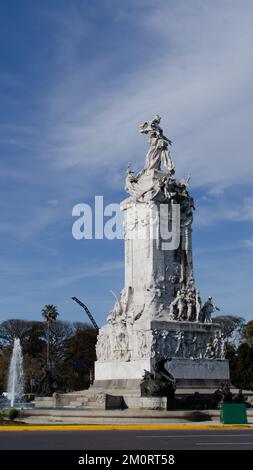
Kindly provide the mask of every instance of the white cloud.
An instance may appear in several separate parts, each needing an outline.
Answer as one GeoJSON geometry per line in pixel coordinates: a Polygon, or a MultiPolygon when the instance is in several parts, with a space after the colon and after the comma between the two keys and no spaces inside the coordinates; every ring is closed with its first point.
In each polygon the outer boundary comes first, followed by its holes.
{"type": "Polygon", "coordinates": [[[243,240],[241,240],[241,245],[248,248],[252,249],[253,247],[253,236],[252,238],[243,240]]]}
{"type": "MultiPolygon", "coordinates": [[[[55,38],[52,44],[55,60],[55,67],[49,87],[40,90],[36,117],[31,112],[30,121],[5,123],[0,128],[1,135],[9,139],[24,150],[25,156],[15,166],[15,170],[10,167],[1,171],[0,177],[24,180],[32,195],[36,184],[36,192],[47,192],[49,187],[54,189],[48,196],[48,201],[59,201],[59,209],[56,215],[53,209],[56,204],[49,202],[47,209],[41,204],[26,201],[30,220],[20,230],[20,236],[31,236],[46,228],[57,220],[68,217],[71,211],[71,205],[95,193],[102,194],[107,190],[122,189],[127,163],[132,162],[134,170],[138,170],[143,164],[148,145],[147,139],[138,133],[138,125],[158,112],[163,118],[162,123],[165,132],[173,141],[172,153],[178,176],[186,175],[190,171],[192,176],[191,185],[208,187],[210,196],[221,197],[229,186],[253,182],[253,160],[250,152],[253,147],[253,134],[251,128],[253,106],[252,102],[253,64],[250,59],[252,39],[253,3],[246,1],[203,2],[196,0],[187,2],[179,0],[175,2],[129,2],[128,6],[114,2],[112,22],[131,21],[139,31],[143,42],[151,43],[150,54],[138,62],[124,68],[124,60],[118,51],[84,60],[80,53],[96,31],[97,25],[87,21],[85,11],[77,7],[55,12],[51,9],[44,14],[55,27],[55,38]],[[119,75],[113,73],[120,65],[122,69],[119,75]]],[[[212,207],[199,207],[195,218],[202,223],[209,223],[221,218],[247,220],[250,216],[250,208],[240,216],[240,207],[231,212],[230,207],[212,207]]]]}
{"type": "Polygon", "coordinates": [[[76,269],[71,273],[66,276],[59,277],[57,280],[53,280],[50,284],[56,288],[63,287],[83,279],[93,277],[99,277],[99,276],[111,273],[115,271],[122,271],[124,265],[123,261],[110,261],[99,265],[87,268],[80,269],[76,269]]]}
{"type": "Polygon", "coordinates": [[[204,199],[201,204],[198,205],[198,209],[195,215],[195,221],[196,225],[212,225],[218,221],[241,222],[253,222],[253,197],[242,197],[242,199],[239,195],[236,201],[232,199],[223,200],[219,200],[215,199],[211,200],[207,199],[207,204],[204,199]]]}
{"type": "MultiPolygon", "coordinates": [[[[110,173],[116,173],[131,160],[136,168],[143,164],[147,143],[137,130],[139,123],[158,112],[162,115],[165,132],[174,140],[173,155],[179,175],[191,170],[193,184],[199,186],[211,184],[218,188],[244,181],[251,182],[253,175],[253,161],[251,155],[253,140],[251,129],[253,62],[249,60],[253,38],[252,24],[253,18],[253,3],[247,2],[226,1],[220,2],[177,2],[172,9],[171,3],[157,2],[140,17],[134,19],[142,30],[143,38],[150,36],[155,43],[148,62],[124,71],[124,79],[119,83],[116,76],[107,82],[107,87],[91,89],[90,95],[83,87],[87,74],[99,83],[99,74],[113,64],[112,58],[102,58],[90,64],[82,64],[75,52],[72,57],[67,50],[65,58],[66,66],[63,77],[56,76],[45,102],[47,107],[45,111],[49,126],[44,129],[46,137],[46,151],[54,168],[58,170],[72,168],[95,172],[98,178],[104,175],[105,168],[110,168],[110,173]]],[[[70,31],[64,31],[65,39],[75,47],[77,36],[70,31]]]]}

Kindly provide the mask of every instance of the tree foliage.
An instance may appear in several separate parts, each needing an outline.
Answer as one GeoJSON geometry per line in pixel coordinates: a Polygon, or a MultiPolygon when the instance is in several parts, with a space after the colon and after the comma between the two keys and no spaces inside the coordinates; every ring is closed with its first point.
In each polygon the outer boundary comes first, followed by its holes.
{"type": "Polygon", "coordinates": [[[56,306],[55,306],[51,304],[46,304],[42,310],[42,315],[45,319],[47,323],[47,368],[52,367],[51,360],[49,361],[49,354],[50,348],[51,334],[50,330],[51,326],[56,320],[59,314],[56,306]]]}
{"type": "Polygon", "coordinates": [[[230,375],[231,383],[236,387],[241,388],[247,390],[253,390],[253,347],[248,345],[246,342],[242,342],[237,349],[231,347],[229,348],[227,356],[229,360],[230,370],[230,375]]]}
{"type": "Polygon", "coordinates": [[[31,335],[31,330],[34,326],[38,327],[38,322],[29,321],[17,319],[11,319],[3,322],[0,326],[0,346],[2,347],[7,345],[12,345],[15,338],[19,338],[23,345],[31,335]]]}
{"type": "MultiPolygon", "coordinates": [[[[52,374],[61,378],[63,390],[73,391],[88,388],[90,383],[90,373],[93,369],[95,358],[96,330],[91,326],[85,323],[76,323],[64,322],[57,320],[50,325],[50,362],[52,374]]],[[[6,390],[8,370],[13,343],[15,337],[20,337],[24,359],[25,379],[25,387],[26,393],[35,392],[45,375],[47,352],[47,347],[48,329],[46,324],[39,321],[9,320],[0,324],[0,394],[6,390]]]]}
{"type": "Polygon", "coordinates": [[[243,333],[244,338],[248,345],[252,347],[253,345],[253,320],[251,320],[244,326],[243,333]]]}
{"type": "Polygon", "coordinates": [[[245,324],[245,319],[242,317],[238,316],[226,315],[224,316],[220,315],[215,317],[214,320],[215,323],[219,323],[221,327],[222,331],[222,332],[226,337],[229,342],[233,344],[236,343],[240,342],[245,324]]]}
{"type": "Polygon", "coordinates": [[[55,322],[59,314],[56,306],[55,306],[51,304],[46,304],[42,310],[42,315],[49,324],[51,324],[54,320],[55,322]]]}

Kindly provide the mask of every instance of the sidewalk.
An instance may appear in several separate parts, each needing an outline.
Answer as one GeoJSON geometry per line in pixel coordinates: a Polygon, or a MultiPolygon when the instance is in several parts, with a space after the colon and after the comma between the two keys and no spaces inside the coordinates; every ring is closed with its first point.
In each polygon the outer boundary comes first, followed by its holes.
{"type": "MultiPolygon", "coordinates": [[[[101,410],[66,409],[66,410],[55,409],[53,410],[24,410],[20,417],[20,421],[24,422],[29,425],[57,425],[61,426],[70,425],[78,425],[91,427],[106,426],[115,426],[119,428],[122,426],[145,426],[149,427],[156,426],[183,426],[181,427],[189,426],[195,428],[201,426],[206,426],[209,428],[215,426],[223,426],[220,422],[220,410],[202,410],[198,411],[182,410],[165,411],[161,410],[107,410],[109,411],[101,410]]],[[[248,427],[253,426],[253,409],[247,409],[248,427]]]]}

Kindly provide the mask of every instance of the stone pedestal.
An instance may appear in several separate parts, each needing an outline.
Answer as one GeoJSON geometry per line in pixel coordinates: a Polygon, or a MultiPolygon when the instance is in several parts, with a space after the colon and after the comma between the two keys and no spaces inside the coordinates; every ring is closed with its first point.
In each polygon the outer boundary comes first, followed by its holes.
{"type": "MultiPolygon", "coordinates": [[[[228,361],[223,358],[221,349],[222,345],[220,328],[219,324],[211,323],[167,321],[150,321],[149,328],[144,320],[140,319],[132,325],[128,325],[127,334],[128,339],[125,350],[121,350],[121,359],[117,354],[117,326],[113,332],[113,325],[103,327],[101,335],[107,335],[107,341],[110,341],[111,356],[103,356],[103,360],[95,361],[95,381],[94,386],[105,390],[109,388],[130,390],[138,389],[143,378],[145,370],[154,374],[157,358],[164,357],[168,358],[165,367],[169,373],[176,381],[177,386],[181,388],[213,388],[218,386],[222,383],[229,383],[229,370],[228,361]]],[[[119,331],[119,335],[124,334],[119,331]]]]}
{"type": "MultiPolygon", "coordinates": [[[[217,360],[199,359],[195,360],[189,359],[173,359],[166,364],[166,368],[176,381],[177,387],[181,389],[186,388],[191,388],[195,390],[200,389],[211,389],[216,388],[222,384],[229,383],[229,365],[227,360],[217,360]]],[[[95,369],[96,381],[95,379],[94,387],[103,389],[105,391],[114,389],[116,394],[117,390],[126,391],[132,390],[138,390],[144,374],[144,369],[153,373],[152,360],[135,360],[137,361],[126,362],[120,361],[116,363],[112,362],[101,363],[97,361],[95,369]]]]}

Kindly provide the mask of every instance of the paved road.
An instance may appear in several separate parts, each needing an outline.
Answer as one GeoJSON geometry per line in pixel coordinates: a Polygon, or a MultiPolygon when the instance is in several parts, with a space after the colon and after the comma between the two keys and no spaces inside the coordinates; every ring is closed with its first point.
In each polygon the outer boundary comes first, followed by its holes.
{"type": "Polygon", "coordinates": [[[253,430],[238,430],[168,430],[146,431],[141,430],[122,431],[120,430],[110,431],[22,431],[0,432],[0,450],[110,450],[172,450],[183,449],[188,450],[192,449],[197,450],[226,449],[235,450],[253,450],[253,430]]]}

